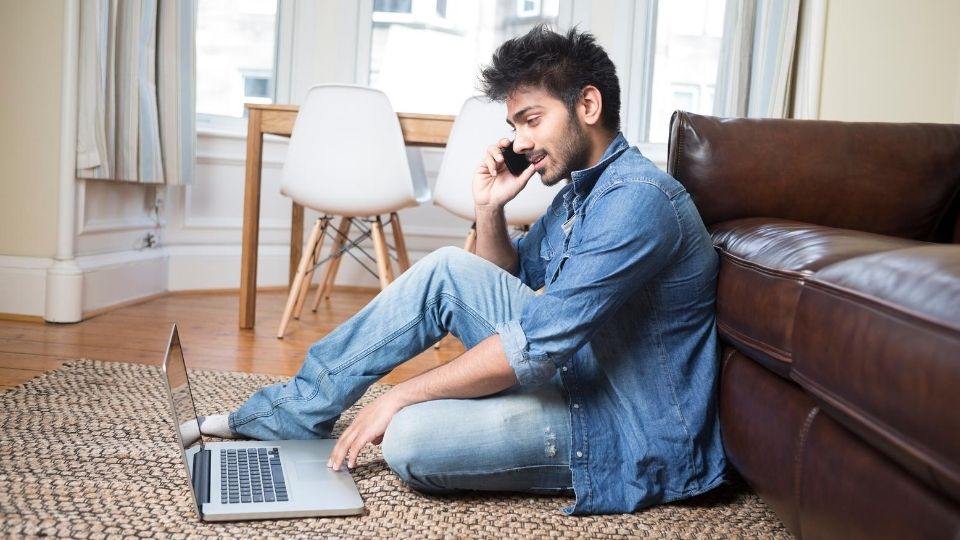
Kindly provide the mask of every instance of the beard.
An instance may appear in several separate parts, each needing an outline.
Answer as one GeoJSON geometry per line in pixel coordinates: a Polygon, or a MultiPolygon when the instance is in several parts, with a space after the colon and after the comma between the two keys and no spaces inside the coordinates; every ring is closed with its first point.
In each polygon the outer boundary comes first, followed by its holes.
{"type": "Polygon", "coordinates": [[[587,168],[587,162],[590,151],[590,145],[582,127],[578,122],[576,116],[571,113],[568,123],[568,128],[557,142],[555,150],[546,152],[551,162],[551,169],[546,169],[541,172],[541,181],[546,186],[552,186],[564,179],[569,179],[573,170],[579,170],[587,168]]]}

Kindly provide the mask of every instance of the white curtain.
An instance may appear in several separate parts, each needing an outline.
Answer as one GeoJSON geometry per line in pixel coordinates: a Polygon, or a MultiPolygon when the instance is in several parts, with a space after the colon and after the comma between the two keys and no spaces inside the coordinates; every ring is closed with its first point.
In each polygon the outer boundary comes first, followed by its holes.
{"type": "Polygon", "coordinates": [[[714,114],[723,117],[762,117],[785,118],[790,112],[791,87],[797,43],[800,6],[801,0],[727,0],[723,41],[721,46],[714,114]]]}
{"type": "Polygon", "coordinates": [[[79,97],[77,159],[77,176],[81,178],[104,179],[144,183],[186,184],[193,180],[195,159],[195,34],[196,0],[81,0],[79,97]]]}

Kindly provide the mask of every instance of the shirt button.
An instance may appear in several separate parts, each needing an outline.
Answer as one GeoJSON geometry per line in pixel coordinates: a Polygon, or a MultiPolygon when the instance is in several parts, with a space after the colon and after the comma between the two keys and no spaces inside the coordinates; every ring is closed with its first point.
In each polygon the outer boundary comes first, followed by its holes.
{"type": "Polygon", "coordinates": [[[577,403],[574,403],[573,406],[574,409],[579,409],[580,407],[581,406],[577,403]]]}
{"type": "Polygon", "coordinates": [[[578,451],[577,450],[576,455],[578,458],[582,458],[583,457],[583,453],[582,451],[578,451]]]}
{"type": "Polygon", "coordinates": [[[568,371],[568,368],[566,366],[562,366],[561,370],[564,372],[568,371]]]}

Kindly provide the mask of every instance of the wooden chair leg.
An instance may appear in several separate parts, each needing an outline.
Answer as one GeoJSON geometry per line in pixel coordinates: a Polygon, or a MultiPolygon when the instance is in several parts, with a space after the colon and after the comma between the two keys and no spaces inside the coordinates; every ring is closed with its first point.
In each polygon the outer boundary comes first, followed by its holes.
{"type": "Polygon", "coordinates": [[[393,212],[390,219],[391,230],[396,248],[399,271],[400,275],[407,270],[410,266],[409,258],[407,249],[398,214],[393,212]]]}
{"type": "Polygon", "coordinates": [[[476,254],[476,240],[477,242],[476,224],[473,224],[467,236],[463,249],[468,252],[476,254]]]}
{"type": "Polygon", "coordinates": [[[316,244],[320,239],[321,221],[319,218],[313,228],[305,250],[304,250],[292,285],[288,297],[277,335],[278,339],[282,339],[300,294],[300,290],[304,283],[304,278],[307,272],[309,262],[315,249],[316,244]]]}
{"type": "Polygon", "coordinates": [[[313,249],[310,253],[311,257],[304,278],[304,282],[300,290],[294,311],[293,318],[299,320],[304,306],[305,299],[309,290],[317,263],[320,259],[321,250],[323,245],[324,234],[329,222],[328,218],[319,218],[322,222],[320,233],[317,241],[313,249]]]}
{"type": "Polygon", "coordinates": [[[381,288],[382,291],[393,281],[394,277],[390,260],[383,227],[381,220],[378,216],[372,223],[373,238],[381,288]]]}
{"type": "Polygon", "coordinates": [[[324,276],[318,287],[317,293],[313,303],[312,311],[316,312],[319,306],[320,301],[324,298],[328,298],[334,284],[342,258],[340,252],[346,242],[352,223],[349,217],[342,217],[338,225],[336,236],[330,249],[330,259],[324,276]]]}

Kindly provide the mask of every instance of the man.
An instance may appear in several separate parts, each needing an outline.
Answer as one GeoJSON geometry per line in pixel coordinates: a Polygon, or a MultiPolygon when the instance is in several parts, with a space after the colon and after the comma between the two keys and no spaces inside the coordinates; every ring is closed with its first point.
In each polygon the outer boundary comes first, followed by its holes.
{"type": "Polygon", "coordinates": [[[480,78],[489,98],[507,101],[508,122],[517,133],[512,147],[531,163],[518,177],[507,171],[502,152],[511,142],[505,139],[487,149],[473,180],[477,231],[477,257],[456,248],[444,248],[422,259],[355,316],[310,348],[300,372],[287,383],[260,389],[235,413],[203,420],[204,433],[265,439],[328,437],[341,412],[354,403],[372,383],[449,332],[459,337],[468,351],[447,364],[395,386],[360,411],[334,448],[330,467],[353,466],[365,445],[382,443],[386,462],[405,482],[422,491],[489,490],[576,494],[576,504],[565,511],[579,514],[624,512],[701,493],[721,484],[725,465],[716,406],[718,351],[714,312],[717,258],[695,206],[681,185],[628,145],[619,130],[619,86],[613,63],[591,35],[571,30],[565,37],[541,27],[501,45],[480,78]],[[524,238],[510,241],[502,209],[538,171],[545,185],[570,180],[524,238]]]}

